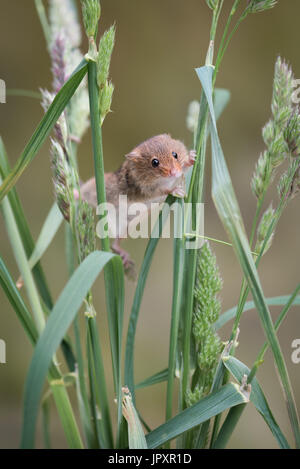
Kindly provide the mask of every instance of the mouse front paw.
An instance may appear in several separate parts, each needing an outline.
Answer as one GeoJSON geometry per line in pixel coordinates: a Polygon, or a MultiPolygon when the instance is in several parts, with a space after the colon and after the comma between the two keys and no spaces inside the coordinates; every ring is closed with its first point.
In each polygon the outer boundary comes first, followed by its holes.
{"type": "Polygon", "coordinates": [[[191,150],[189,153],[189,166],[190,166],[194,165],[196,158],[197,155],[196,150],[191,150]]]}
{"type": "Polygon", "coordinates": [[[175,196],[173,197],[184,198],[186,194],[185,189],[184,187],[177,187],[172,190],[171,195],[175,196]]]}

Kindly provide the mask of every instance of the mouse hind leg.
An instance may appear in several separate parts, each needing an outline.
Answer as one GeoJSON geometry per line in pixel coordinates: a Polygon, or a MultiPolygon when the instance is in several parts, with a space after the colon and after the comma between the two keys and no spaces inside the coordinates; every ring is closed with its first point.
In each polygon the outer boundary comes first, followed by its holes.
{"type": "Polygon", "coordinates": [[[126,275],[130,278],[130,279],[135,280],[136,276],[135,267],[134,261],[131,259],[130,255],[127,251],[122,248],[120,244],[122,240],[122,238],[116,238],[112,244],[111,248],[113,252],[121,257],[126,275]]]}

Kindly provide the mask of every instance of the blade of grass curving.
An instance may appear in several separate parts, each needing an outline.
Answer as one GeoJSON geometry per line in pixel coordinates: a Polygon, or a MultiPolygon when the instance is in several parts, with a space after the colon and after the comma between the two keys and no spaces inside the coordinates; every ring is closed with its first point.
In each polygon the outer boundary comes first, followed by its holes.
{"type": "Polygon", "coordinates": [[[82,61],[58,93],[33,134],[13,169],[3,182],[0,188],[0,202],[15,184],[30,163],[34,158],[51,131],[56,122],[85,76],[87,72],[87,63],[84,58],[82,61]]]}
{"type": "Polygon", "coordinates": [[[212,85],[213,67],[203,67],[196,70],[207,98],[211,119],[212,163],[212,195],[219,215],[230,237],[236,251],[237,256],[250,289],[265,333],[271,347],[286,399],[289,416],[297,447],[300,447],[300,437],[299,420],[292,389],[286,366],[276,334],[269,310],[265,300],[255,264],[251,254],[250,247],[245,232],[240,212],[220,143],[217,130],[212,100],[212,85]]]}
{"type": "MultiPolygon", "coordinates": [[[[50,315],[45,328],[36,346],[27,377],[25,388],[24,407],[24,413],[22,435],[22,447],[32,447],[34,443],[34,438],[39,402],[43,386],[51,360],[57,349],[61,341],[75,317],[87,293],[103,268],[112,258],[114,254],[95,251],[88,256],[76,270],[68,282],[60,296],[50,315]]],[[[118,258],[116,261],[122,262],[118,258]]]]}
{"type": "MultiPolygon", "coordinates": [[[[236,313],[237,309],[237,305],[236,307],[231,308],[222,314],[220,316],[214,325],[216,331],[220,329],[231,320],[235,318],[236,313]]],[[[265,299],[268,306],[280,306],[284,305],[289,301],[290,297],[289,295],[284,295],[265,299]]],[[[256,308],[254,301],[247,301],[243,309],[243,312],[247,312],[256,308]]],[[[292,305],[300,305],[300,296],[295,296],[293,299],[292,305]]]]}
{"type": "MultiPolygon", "coordinates": [[[[265,421],[278,443],[281,449],[288,449],[289,445],[274,417],[270,409],[264,394],[256,378],[251,381],[251,389],[250,400],[254,405],[265,421]]],[[[225,366],[236,380],[240,383],[245,375],[249,376],[250,370],[245,364],[241,362],[233,356],[224,356],[222,359],[225,366]]],[[[233,421],[232,423],[228,417],[230,413],[228,415],[226,424],[224,423],[213,446],[215,448],[222,448],[226,446],[228,439],[231,435],[236,423],[244,409],[243,405],[239,410],[237,405],[236,409],[238,411],[237,415],[233,417],[233,421]]]]}
{"type": "Polygon", "coordinates": [[[165,369],[149,377],[137,384],[135,388],[136,390],[151,386],[162,382],[167,381],[168,377],[168,368],[165,369]]]}
{"type": "Polygon", "coordinates": [[[207,396],[191,407],[184,410],[171,419],[154,430],[146,436],[148,448],[156,448],[173,439],[185,432],[195,427],[231,407],[239,404],[248,402],[248,396],[241,390],[237,384],[229,383],[217,391],[207,396]]]}

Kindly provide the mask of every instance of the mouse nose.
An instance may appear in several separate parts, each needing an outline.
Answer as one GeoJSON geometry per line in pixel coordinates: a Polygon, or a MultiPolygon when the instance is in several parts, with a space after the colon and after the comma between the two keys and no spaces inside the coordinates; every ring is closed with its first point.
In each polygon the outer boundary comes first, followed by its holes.
{"type": "Polygon", "coordinates": [[[173,167],[170,171],[170,176],[176,177],[180,177],[182,175],[182,171],[181,167],[177,168],[179,167],[173,167]]]}

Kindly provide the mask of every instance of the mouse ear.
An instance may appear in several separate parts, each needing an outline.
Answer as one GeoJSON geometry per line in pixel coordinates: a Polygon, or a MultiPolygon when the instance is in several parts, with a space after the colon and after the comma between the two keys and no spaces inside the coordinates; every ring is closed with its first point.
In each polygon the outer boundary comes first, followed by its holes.
{"type": "Polygon", "coordinates": [[[139,159],[140,155],[138,152],[134,150],[124,156],[126,157],[124,158],[134,161],[138,159],[139,159]]]}

